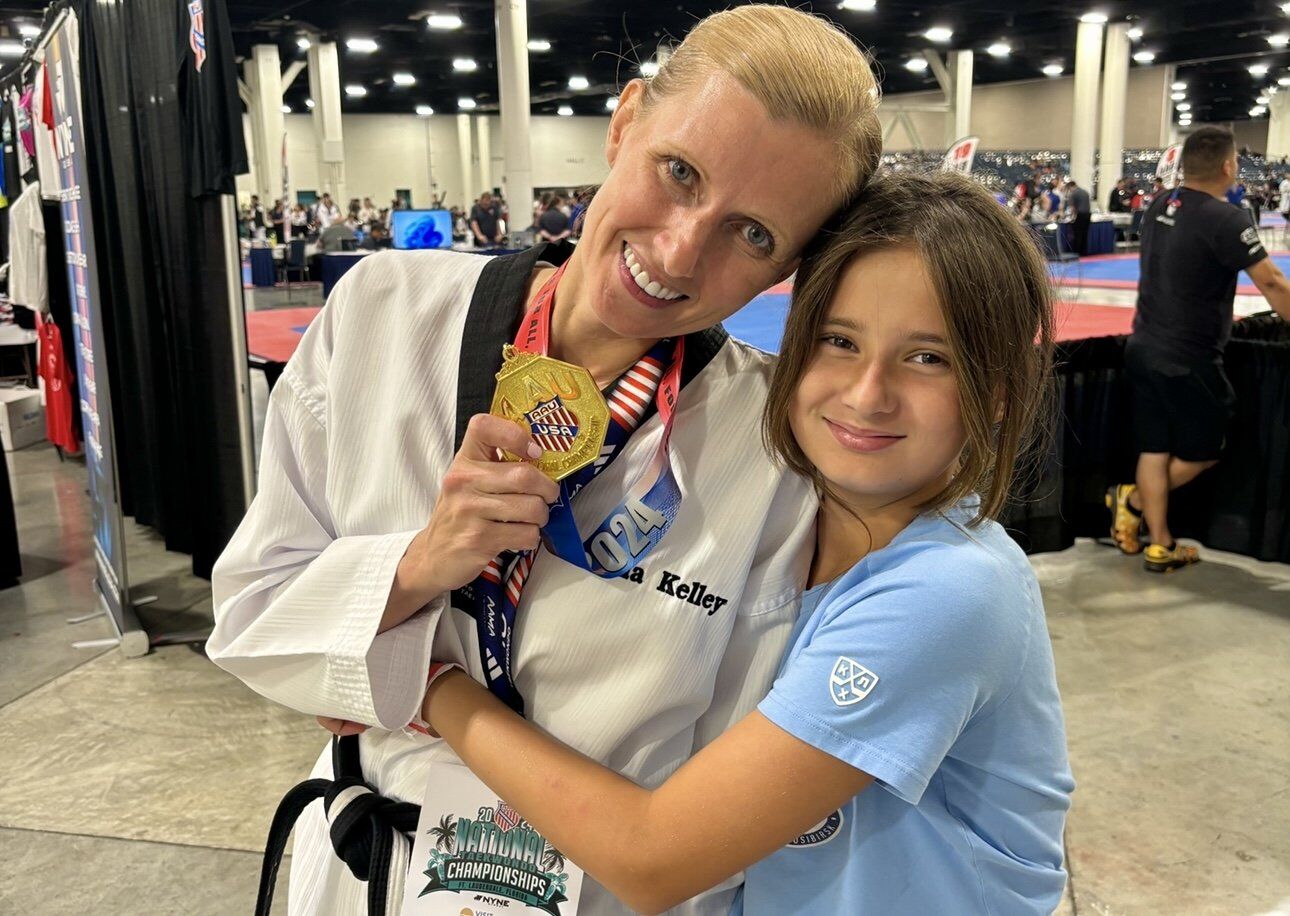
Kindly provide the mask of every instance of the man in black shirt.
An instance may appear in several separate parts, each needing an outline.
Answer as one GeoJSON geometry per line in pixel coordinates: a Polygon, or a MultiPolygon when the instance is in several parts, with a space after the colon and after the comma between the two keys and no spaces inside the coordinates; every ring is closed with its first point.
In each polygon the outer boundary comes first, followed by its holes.
{"type": "Polygon", "coordinates": [[[1088,237],[1091,218],[1091,200],[1088,192],[1076,184],[1073,178],[1067,177],[1064,183],[1066,207],[1068,212],[1072,217],[1073,243],[1076,252],[1082,257],[1088,255],[1088,237]]]}
{"type": "Polygon", "coordinates": [[[486,247],[501,244],[502,238],[500,227],[500,214],[497,206],[493,201],[491,193],[485,190],[472,209],[470,216],[470,225],[477,245],[486,247]]]}
{"type": "Polygon", "coordinates": [[[1222,353],[1230,332],[1238,272],[1245,269],[1274,310],[1284,318],[1290,315],[1290,284],[1265,251],[1257,230],[1242,210],[1226,202],[1225,193],[1235,183],[1237,163],[1232,133],[1219,127],[1203,127],[1190,134],[1182,152],[1183,186],[1157,196],[1143,217],[1139,293],[1133,328],[1125,353],[1126,370],[1132,389],[1135,443],[1139,454],[1135,484],[1121,484],[1108,490],[1107,503],[1112,513],[1112,534],[1123,553],[1138,553],[1143,520],[1151,539],[1145,551],[1145,568],[1163,573],[1199,561],[1196,548],[1176,545],[1167,523],[1168,493],[1218,463],[1235,395],[1223,371],[1222,353]]]}

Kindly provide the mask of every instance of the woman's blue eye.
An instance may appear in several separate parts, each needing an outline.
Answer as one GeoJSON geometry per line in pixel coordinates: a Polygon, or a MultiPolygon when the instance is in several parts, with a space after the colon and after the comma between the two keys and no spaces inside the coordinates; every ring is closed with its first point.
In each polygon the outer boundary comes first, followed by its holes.
{"type": "Polygon", "coordinates": [[[767,250],[773,250],[774,245],[773,239],[768,231],[762,226],[755,223],[751,223],[746,226],[744,230],[744,235],[746,240],[755,247],[767,250]]]}
{"type": "Polygon", "coordinates": [[[668,162],[670,173],[672,178],[680,183],[685,184],[689,182],[693,176],[693,170],[688,164],[681,160],[676,159],[672,159],[668,162]]]}

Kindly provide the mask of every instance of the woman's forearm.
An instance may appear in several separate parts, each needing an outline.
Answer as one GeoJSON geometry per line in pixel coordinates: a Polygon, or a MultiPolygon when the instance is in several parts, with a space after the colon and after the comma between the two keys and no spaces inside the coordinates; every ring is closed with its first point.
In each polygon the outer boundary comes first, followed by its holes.
{"type": "Polygon", "coordinates": [[[466,675],[456,670],[440,679],[429,694],[422,715],[482,781],[521,812],[540,833],[622,901],[640,912],[658,908],[646,825],[652,793],[556,741],[514,713],[466,675]],[[499,753],[499,749],[512,749],[513,753],[499,753]]]}

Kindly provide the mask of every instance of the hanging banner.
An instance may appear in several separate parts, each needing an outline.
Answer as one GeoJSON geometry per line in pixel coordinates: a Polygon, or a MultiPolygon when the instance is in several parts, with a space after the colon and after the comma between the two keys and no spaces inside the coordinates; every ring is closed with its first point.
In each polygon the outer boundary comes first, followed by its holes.
{"type": "Polygon", "coordinates": [[[60,201],[73,320],[76,331],[76,365],[80,386],[83,430],[92,514],[96,565],[96,583],[127,655],[142,654],[147,650],[146,636],[140,631],[129,603],[123,524],[118,491],[105,339],[100,304],[91,202],[88,188],[79,67],[79,22],[70,9],[47,45],[45,58],[51,90],[60,201]]]}
{"type": "Polygon", "coordinates": [[[943,159],[942,170],[958,172],[965,175],[970,174],[979,142],[979,138],[975,136],[969,136],[958,141],[951,146],[943,159]]]}
{"type": "Polygon", "coordinates": [[[1181,179],[1180,169],[1182,144],[1174,144],[1164,150],[1157,165],[1155,175],[1160,178],[1166,189],[1172,189],[1181,179]]]}
{"type": "Polygon", "coordinates": [[[283,237],[277,241],[284,244],[290,242],[292,231],[292,225],[289,201],[289,173],[287,143],[287,135],[284,129],[281,152],[282,172],[282,192],[281,205],[283,237]]]}

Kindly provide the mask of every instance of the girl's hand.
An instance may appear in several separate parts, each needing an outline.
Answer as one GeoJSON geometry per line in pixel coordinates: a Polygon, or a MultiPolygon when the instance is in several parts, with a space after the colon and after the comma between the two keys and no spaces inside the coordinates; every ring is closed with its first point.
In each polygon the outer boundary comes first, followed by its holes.
{"type": "Polygon", "coordinates": [[[335,735],[342,737],[359,734],[366,730],[368,726],[346,720],[321,716],[315,717],[321,726],[335,735]]]}

